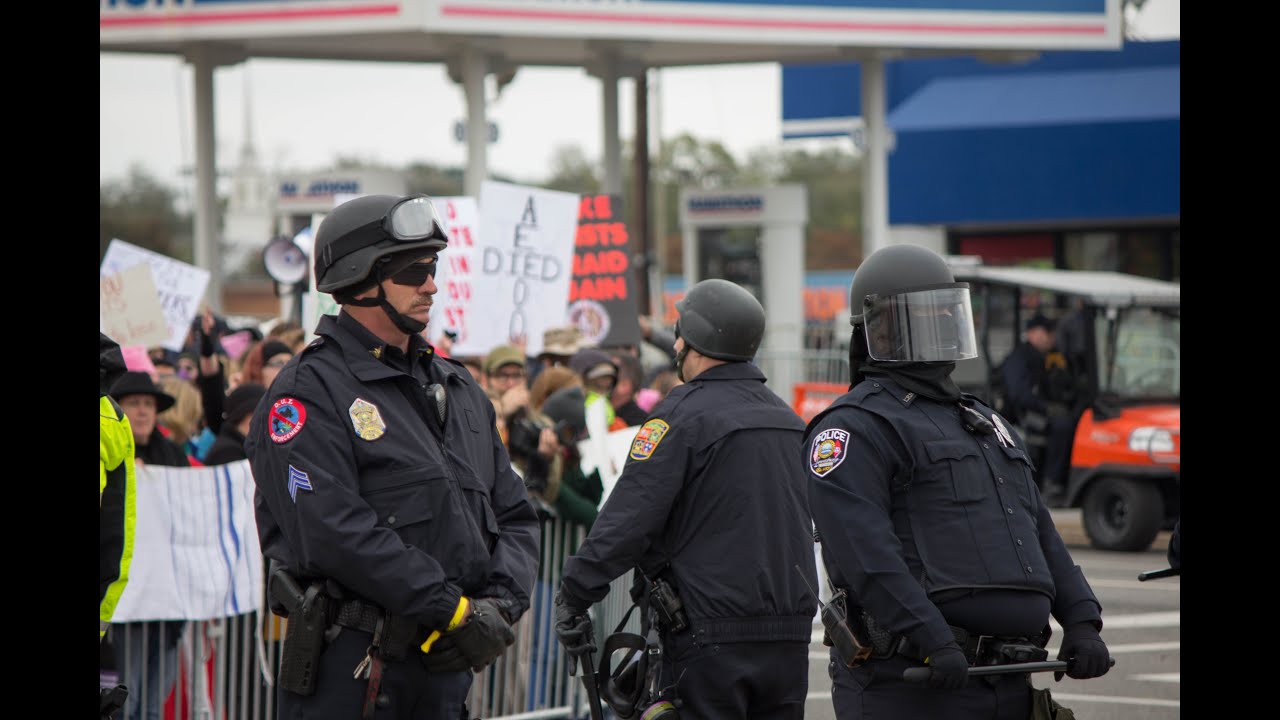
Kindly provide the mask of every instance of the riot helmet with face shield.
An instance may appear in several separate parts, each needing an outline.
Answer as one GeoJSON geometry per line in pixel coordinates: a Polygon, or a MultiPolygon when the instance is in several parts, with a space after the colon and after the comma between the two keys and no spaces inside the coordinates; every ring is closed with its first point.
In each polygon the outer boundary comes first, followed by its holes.
{"type": "Polygon", "coordinates": [[[862,326],[868,358],[878,362],[950,362],[978,357],[968,284],[954,281],[954,275],[944,259],[926,248],[905,244],[885,247],[871,254],[856,271],[850,292],[850,323],[856,327],[862,326]]]}

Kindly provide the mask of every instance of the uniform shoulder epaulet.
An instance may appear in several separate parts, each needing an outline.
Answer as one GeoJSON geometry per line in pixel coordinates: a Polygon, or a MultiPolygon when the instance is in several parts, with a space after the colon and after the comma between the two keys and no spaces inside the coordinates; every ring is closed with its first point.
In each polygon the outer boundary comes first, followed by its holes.
{"type": "Polygon", "coordinates": [[[320,347],[324,344],[324,336],[317,336],[302,349],[301,353],[308,353],[320,347]]]}

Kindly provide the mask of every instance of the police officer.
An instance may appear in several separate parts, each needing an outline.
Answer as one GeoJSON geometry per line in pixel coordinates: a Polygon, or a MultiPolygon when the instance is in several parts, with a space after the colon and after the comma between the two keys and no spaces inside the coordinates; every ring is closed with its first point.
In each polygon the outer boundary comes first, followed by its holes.
{"type": "Polygon", "coordinates": [[[659,403],[637,433],[622,473],[582,546],[566,563],[556,603],[557,633],[571,656],[594,651],[588,608],[608,594],[610,582],[635,566],[650,587],[667,586],[684,611],[658,623],[662,654],[660,688],[672,688],[682,704],[680,716],[703,718],[802,718],[807,688],[807,656],[816,604],[816,566],[803,477],[788,460],[801,440],[803,422],[765,383],[766,377],[751,363],[763,336],[766,319],[761,305],[747,290],[723,279],[708,279],[694,285],[677,305],[677,368],[684,382],[659,403]]]}
{"type": "Polygon", "coordinates": [[[1037,312],[1025,324],[1025,338],[1006,358],[1000,368],[1006,396],[1005,418],[1043,437],[1044,449],[1038,480],[1040,489],[1051,506],[1055,506],[1065,490],[1076,423],[1076,414],[1073,409],[1075,384],[1063,353],[1055,349],[1056,322],[1037,312]]]}
{"type": "Polygon", "coordinates": [[[448,246],[443,227],[428,196],[368,195],[338,205],[319,226],[314,244],[317,289],[333,294],[341,312],[319,319],[316,339],[284,367],[256,409],[246,443],[257,488],[255,500],[262,551],[282,572],[272,574],[272,598],[292,618],[282,654],[280,717],[342,718],[461,718],[472,675],[496,659],[514,639],[510,625],[527,610],[538,557],[538,521],[497,434],[492,404],[463,365],[437,356],[421,335],[429,318],[438,253],[448,246]],[[305,631],[318,623],[292,620],[327,604],[322,639],[305,631]],[[300,651],[314,642],[324,642],[317,660],[300,651]],[[300,666],[311,670],[293,675],[287,670],[300,666]]]}
{"type": "Polygon", "coordinates": [[[808,424],[803,452],[811,513],[822,544],[823,562],[834,584],[848,593],[847,612],[875,654],[850,671],[835,652],[830,663],[835,711],[841,720],[871,717],[1027,719],[1031,712],[1030,686],[1024,673],[969,678],[969,666],[1043,659],[1051,613],[1065,629],[1058,658],[1069,663],[1066,673],[1074,679],[1096,677],[1107,672],[1109,655],[1101,638],[1101,604],[1068,553],[1035,486],[1023,441],[1004,419],[976,397],[960,392],[951,377],[956,361],[977,357],[967,283],[957,283],[943,258],[925,248],[905,244],[885,247],[871,254],[856,271],[851,289],[850,390],[808,424]],[[904,682],[904,671],[923,662],[932,670],[926,688],[904,682]]]}

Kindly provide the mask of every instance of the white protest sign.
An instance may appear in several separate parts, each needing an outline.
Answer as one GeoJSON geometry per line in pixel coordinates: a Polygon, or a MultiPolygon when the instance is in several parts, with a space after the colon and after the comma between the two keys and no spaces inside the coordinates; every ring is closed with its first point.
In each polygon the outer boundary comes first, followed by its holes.
{"type": "Polygon", "coordinates": [[[139,263],[120,272],[104,276],[100,280],[100,330],[123,347],[134,346],[152,347],[165,341],[169,334],[149,265],[145,263],[139,263]]]}
{"type": "Polygon", "coordinates": [[[541,352],[543,331],[565,323],[580,197],[576,194],[484,180],[479,200],[481,226],[475,249],[480,261],[478,270],[473,266],[472,295],[484,301],[470,305],[468,343],[454,348],[454,355],[483,355],[495,346],[525,338],[527,355],[536,356],[541,352]]]}
{"type": "Polygon", "coordinates": [[[438,256],[435,283],[438,289],[433,301],[427,335],[435,343],[447,329],[457,333],[453,354],[468,345],[472,334],[472,324],[468,315],[474,293],[473,278],[478,272],[478,258],[476,245],[479,229],[479,215],[475,197],[434,197],[433,202],[445,225],[445,231],[449,238],[448,247],[438,256]]]}
{"type": "Polygon", "coordinates": [[[638,425],[609,432],[601,438],[589,438],[578,443],[578,447],[581,455],[581,466],[584,473],[589,475],[592,470],[599,469],[603,490],[599,508],[603,506],[620,476],[629,456],[632,445],[641,427],[638,425]]]}
{"type": "Polygon", "coordinates": [[[168,331],[166,340],[159,344],[169,350],[178,351],[182,349],[191,324],[197,313],[210,277],[209,271],[113,238],[108,247],[100,268],[100,276],[105,277],[117,273],[144,262],[150,266],[152,278],[168,331]]]}

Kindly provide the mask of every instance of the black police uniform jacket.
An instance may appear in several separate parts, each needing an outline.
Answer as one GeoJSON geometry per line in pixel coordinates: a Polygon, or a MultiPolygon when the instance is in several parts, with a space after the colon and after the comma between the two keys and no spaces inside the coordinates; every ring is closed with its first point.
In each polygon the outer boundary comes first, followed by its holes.
{"type": "Polygon", "coordinates": [[[493,406],[462,365],[434,357],[431,348],[416,335],[411,338],[412,375],[383,362],[386,346],[346,313],[320,318],[316,339],[283,368],[256,409],[246,445],[256,485],[255,510],[263,553],[302,576],[330,578],[359,598],[437,629],[447,626],[462,595],[508,600],[513,621],[527,610],[538,563],[538,521],[496,431],[493,406]],[[431,382],[443,384],[447,394],[447,416],[441,429],[425,391],[431,382]]]}
{"type": "Polygon", "coordinates": [[[1036,488],[1023,442],[1006,420],[975,397],[965,394],[963,400],[995,426],[994,434],[976,435],[963,428],[958,402],[939,402],[906,390],[884,376],[865,379],[808,423],[803,451],[809,478],[809,500],[815,526],[820,536],[824,562],[834,582],[849,590],[851,604],[861,607],[894,635],[904,634],[927,652],[955,637],[932,600],[948,590],[1024,590],[1048,596],[1052,613],[1063,626],[1100,618],[1100,605],[1078,566],[1074,564],[1036,488]]]}
{"type": "Polygon", "coordinates": [[[624,469],[581,548],[565,562],[562,591],[570,603],[583,608],[607,595],[610,581],[637,566],[651,577],[670,566],[661,576],[672,581],[693,629],[703,640],[720,642],[810,639],[816,600],[804,580],[816,588],[816,567],[804,479],[793,463],[795,448],[802,438],[803,421],[767,387],[761,370],[747,363],[730,363],[709,368],[687,383],[676,387],[655,407],[635,438],[624,469]]]}

